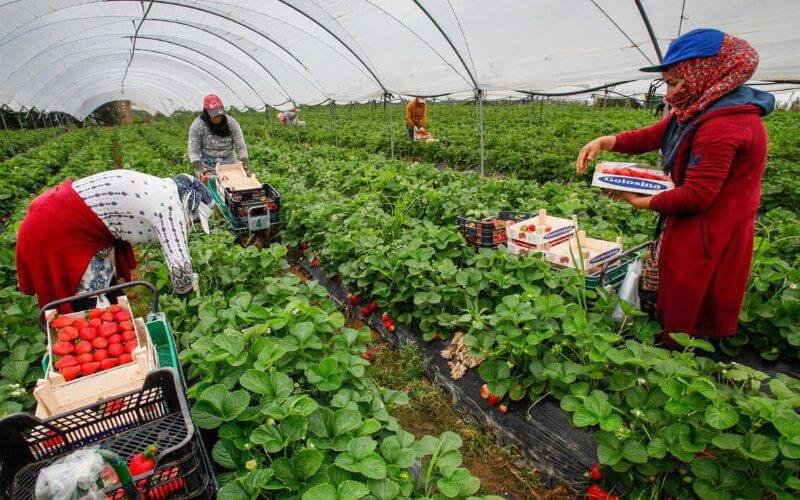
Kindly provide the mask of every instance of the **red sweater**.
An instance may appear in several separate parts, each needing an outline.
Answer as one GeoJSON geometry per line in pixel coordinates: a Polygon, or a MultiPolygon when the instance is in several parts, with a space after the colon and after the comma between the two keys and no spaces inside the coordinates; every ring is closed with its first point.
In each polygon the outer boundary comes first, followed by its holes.
{"type": "MultiPolygon", "coordinates": [[[[115,247],[115,264],[118,276],[130,281],[130,271],[137,265],[130,243],[116,240],[105,225],[77,194],[71,186],[72,180],[67,180],[37,197],[30,204],[27,213],[20,226],[16,248],[16,263],[19,289],[26,294],[37,295],[40,308],[50,302],[74,295],[82,277],[93,256],[101,249],[115,247]]],[[[71,312],[71,305],[65,305],[60,308],[62,312],[71,312]]]]}
{"type": "MultiPolygon", "coordinates": [[[[650,208],[668,217],[659,258],[659,286],[657,304],[657,314],[665,333],[682,332],[694,335],[729,336],[735,333],[747,283],[752,258],[755,219],[761,196],[761,183],[767,157],[767,135],[761,119],[762,108],[747,104],[713,110],[703,114],[683,139],[675,157],[673,176],[677,188],[652,197],[650,208]]],[[[614,151],[637,154],[658,149],[662,144],[671,116],[654,125],[617,135],[614,151]]]]}

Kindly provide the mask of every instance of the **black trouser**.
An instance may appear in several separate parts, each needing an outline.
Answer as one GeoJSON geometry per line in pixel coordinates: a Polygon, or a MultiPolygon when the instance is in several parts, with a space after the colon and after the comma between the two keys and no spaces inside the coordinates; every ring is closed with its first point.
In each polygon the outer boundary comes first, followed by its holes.
{"type": "Polygon", "coordinates": [[[406,123],[406,127],[408,136],[411,141],[413,142],[414,138],[414,128],[413,126],[406,123]]]}
{"type": "MultiPolygon", "coordinates": [[[[72,307],[73,311],[82,311],[91,309],[96,307],[98,296],[92,296],[94,297],[89,297],[72,302],[72,307]]],[[[105,298],[112,304],[116,303],[115,299],[125,294],[125,290],[117,290],[104,294],[105,298]]]]}

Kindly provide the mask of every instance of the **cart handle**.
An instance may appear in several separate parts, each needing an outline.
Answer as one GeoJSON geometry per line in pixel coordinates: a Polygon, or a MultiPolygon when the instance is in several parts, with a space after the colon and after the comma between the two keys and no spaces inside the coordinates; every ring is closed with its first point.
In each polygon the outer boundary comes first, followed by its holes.
{"type": "Polygon", "coordinates": [[[78,300],[137,286],[143,286],[149,289],[151,293],[151,313],[158,311],[158,292],[156,288],[152,283],[144,281],[132,281],[93,291],[87,292],[69,297],[53,301],[45,305],[40,309],[38,317],[40,326],[43,332],[47,333],[47,323],[45,319],[45,313],[49,310],[64,304],[73,302],[78,300]]]}
{"type": "Polygon", "coordinates": [[[626,256],[634,252],[638,252],[649,246],[653,243],[653,240],[649,240],[644,242],[621,253],[618,258],[611,261],[607,261],[602,264],[599,276],[600,283],[600,287],[602,287],[605,279],[605,275],[608,268],[612,263],[620,261],[626,256]]]}

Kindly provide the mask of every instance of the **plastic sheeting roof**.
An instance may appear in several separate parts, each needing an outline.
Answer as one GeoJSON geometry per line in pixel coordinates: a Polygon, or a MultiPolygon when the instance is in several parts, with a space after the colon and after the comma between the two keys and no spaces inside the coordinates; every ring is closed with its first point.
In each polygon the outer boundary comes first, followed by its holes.
{"type": "MultiPolygon", "coordinates": [[[[103,102],[128,98],[168,114],[179,109],[200,109],[204,93],[216,92],[229,107],[262,109],[265,105],[316,104],[327,101],[360,101],[381,98],[385,93],[428,96],[472,93],[477,88],[494,95],[513,94],[515,90],[545,90],[567,86],[586,86],[643,78],[636,68],[659,59],[635,0],[152,0],[0,0],[0,102],[69,113],[81,119],[103,102]]],[[[641,6],[649,18],[662,51],[681,32],[698,27],[716,27],[749,40],[761,54],[757,78],[767,81],[800,78],[799,13],[796,0],[641,0],[641,6]]]]}

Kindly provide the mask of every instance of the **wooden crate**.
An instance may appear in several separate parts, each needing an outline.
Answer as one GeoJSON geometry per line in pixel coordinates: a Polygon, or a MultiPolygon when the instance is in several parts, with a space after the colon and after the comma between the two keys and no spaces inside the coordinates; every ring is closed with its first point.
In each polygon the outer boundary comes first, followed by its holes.
{"type": "MultiPolygon", "coordinates": [[[[67,382],[53,366],[52,346],[54,335],[50,330],[49,325],[56,314],[56,310],[49,310],[45,314],[48,326],[48,359],[44,378],[37,381],[33,394],[38,404],[36,411],[36,416],[47,417],[72,410],[140,388],[148,372],[158,367],[154,348],[142,318],[137,318],[133,320],[138,346],[131,354],[132,362],[67,382]]],[[[126,296],[120,296],[117,303],[125,310],[132,312],[126,296]]],[[[70,317],[86,317],[86,310],[66,315],[70,317]]]]}
{"type": "Polygon", "coordinates": [[[528,245],[535,245],[537,249],[547,249],[572,237],[577,229],[577,219],[574,215],[571,219],[560,218],[548,215],[545,209],[541,209],[538,216],[507,226],[506,230],[508,242],[513,242],[519,246],[528,247],[528,245]]]}
{"type": "MultiPolygon", "coordinates": [[[[260,189],[262,185],[254,175],[248,176],[241,162],[231,164],[221,164],[217,166],[217,172],[220,182],[218,183],[219,189],[227,189],[233,191],[256,189],[260,189]]],[[[219,194],[224,195],[224,191],[219,194]]]]}
{"type": "Polygon", "coordinates": [[[612,261],[618,258],[622,252],[622,242],[620,237],[614,242],[586,237],[585,231],[580,230],[575,237],[552,247],[545,254],[545,260],[557,266],[578,269],[582,269],[587,275],[596,272],[606,262],[612,261]]]}

